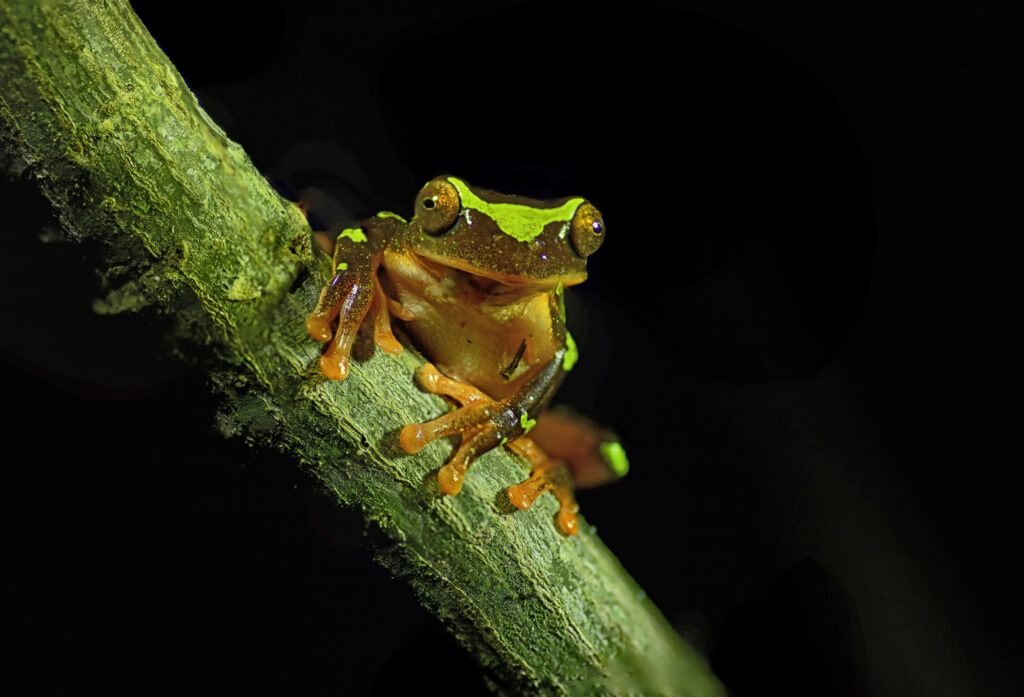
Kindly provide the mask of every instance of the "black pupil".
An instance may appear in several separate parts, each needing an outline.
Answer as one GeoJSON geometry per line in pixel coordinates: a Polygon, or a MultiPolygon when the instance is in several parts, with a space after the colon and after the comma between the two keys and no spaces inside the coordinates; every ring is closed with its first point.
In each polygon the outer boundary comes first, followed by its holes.
{"type": "Polygon", "coordinates": [[[603,223],[600,221],[594,221],[592,224],[592,228],[595,234],[599,235],[603,233],[603,223]]]}
{"type": "Polygon", "coordinates": [[[428,209],[432,209],[435,205],[435,201],[431,198],[425,198],[423,201],[423,206],[428,209]]]}

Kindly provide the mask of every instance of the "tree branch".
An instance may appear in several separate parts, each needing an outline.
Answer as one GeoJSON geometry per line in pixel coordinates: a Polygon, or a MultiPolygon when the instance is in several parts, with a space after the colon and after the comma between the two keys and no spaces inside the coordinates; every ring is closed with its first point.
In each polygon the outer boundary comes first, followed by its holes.
{"type": "Polygon", "coordinates": [[[419,361],[409,350],[397,357],[380,352],[355,367],[342,384],[323,380],[316,367],[320,346],[306,336],[303,322],[329,269],[327,259],[312,254],[309,228],[297,208],[277,194],[242,152],[208,117],[125,1],[69,2],[0,1],[0,158],[14,174],[31,173],[54,206],[69,237],[102,241],[121,262],[142,273],[106,300],[106,311],[152,304],[179,317],[179,333],[213,346],[222,359],[215,369],[215,381],[225,390],[232,417],[224,429],[281,449],[319,478],[343,506],[356,506],[386,534],[378,559],[411,584],[422,600],[478,659],[498,689],[512,693],[719,695],[722,691],[697,653],[680,641],[663,617],[586,524],[576,538],[561,537],[552,521],[557,507],[552,497],[542,497],[530,512],[514,512],[502,492],[523,478],[525,467],[501,448],[482,457],[459,497],[440,496],[433,474],[451,453],[448,443],[434,443],[413,457],[398,449],[396,434],[404,424],[432,419],[448,407],[438,398],[416,390],[412,376],[419,361]]]}

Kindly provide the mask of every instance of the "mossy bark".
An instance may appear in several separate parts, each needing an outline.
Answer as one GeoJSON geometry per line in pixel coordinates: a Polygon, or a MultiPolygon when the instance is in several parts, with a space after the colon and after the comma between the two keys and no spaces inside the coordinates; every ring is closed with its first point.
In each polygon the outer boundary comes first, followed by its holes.
{"type": "Polygon", "coordinates": [[[447,408],[439,398],[417,391],[412,376],[419,361],[409,350],[397,357],[378,352],[341,383],[325,381],[316,370],[320,346],[306,336],[303,321],[329,271],[328,260],[310,250],[310,230],[297,207],[278,196],[244,154],[205,113],[125,1],[59,3],[40,0],[0,1],[0,155],[12,173],[33,176],[54,206],[69,238],[100,240],[136,275],[96,308],[104,312],[150,305],[176,313],[183,336],[213,346],[221,360],[212,368],[231,414],[222,428],[281,449],[318,478],[343,506],[356,506],[384,533],[378,559],[404,580],[480,662],[497,690],[508,693],[719,695],[722,691],[700,656],[684,643],[586,524],[574,539],[561,536],[554,525],[555,501],[544,495],[530,512],[514,511],[502,492],[523,478],[527,468],[502,449],[487,454],[475,465],[459,497],[440,496],[433,474],[451,452],[448,443],[435,443],[412,457],[399,450],[396,435],[402,425],[432,418],[447,408]]]}

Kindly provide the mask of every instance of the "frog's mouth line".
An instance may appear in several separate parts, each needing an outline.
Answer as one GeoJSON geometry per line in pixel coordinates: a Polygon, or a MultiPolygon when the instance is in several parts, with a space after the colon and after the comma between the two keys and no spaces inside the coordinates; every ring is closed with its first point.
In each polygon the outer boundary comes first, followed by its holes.
{"type": "Polygon", "coordinates": [[[566,287],[579,284],[586,280],[586,273],[537,279],[480,269],[462,260],[456,260],[428,253],[418,252],[413,255],[423,267],[440,280],[454,271],[470,285],[487,296],[511,296],[522,297],[539,292],[548,292],[553,290],[559,285],[566,287]]]}

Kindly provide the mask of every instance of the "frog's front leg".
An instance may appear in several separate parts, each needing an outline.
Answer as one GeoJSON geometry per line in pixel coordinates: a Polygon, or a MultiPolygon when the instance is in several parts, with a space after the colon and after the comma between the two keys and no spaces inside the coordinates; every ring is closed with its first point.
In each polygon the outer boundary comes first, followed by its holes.
{"type": "Polygon", "coordinates": [[[370,242],[362,227],[343,230],[337,239],[333,259],[335,274],[322,290],[316,307],[306,320],[307,330],[314,339],[323,342],[332,342],[320,359],[321,370],[326,377],[340,381],[347,377],[350,351],[362,323],[368,312],[373,313],[375,341],[380,348],[391,353],[401,353],[402,347],[391,331],[388,310],[388,300],[381,289],[377,275],[381,255],[370,242]],[[331,324],[338,317],[338,326],[332,337],[331,324]]]}

